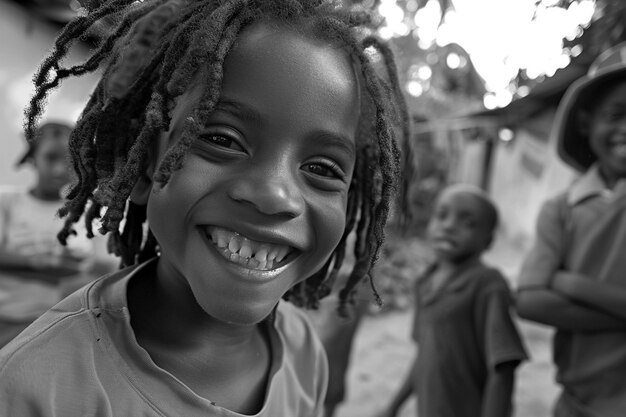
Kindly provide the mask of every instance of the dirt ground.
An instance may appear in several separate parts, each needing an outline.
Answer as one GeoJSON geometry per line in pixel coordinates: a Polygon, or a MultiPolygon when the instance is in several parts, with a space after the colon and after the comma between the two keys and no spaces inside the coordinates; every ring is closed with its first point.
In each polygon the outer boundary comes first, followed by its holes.
{"type": "MultiPolygon", "coordinates": [[[[357,330],[347,377],[347,393],[345,401],[338,407],[334,417],[374,417],[387,403],[395,391],[403,381],[416,349],[410,338],[410,329],[412,317],[411,309],[396,311],[375,315],[366,315],[357,330]]],[[[531,359],[518,368],[514,401],[515,417],[548,417],[558,390],[554,382],[554,368],[551,362],[550,340],[552,332],[549,328],[518,319],[519,326],[525,341],[531,359]]],[[[521,251],[509,245],[502,244],[486,255],[487,262],[499,266],[506,276],[514,278],[519,267],[521,251]]],[[[416,400],[413,398],[405,404],[399,417],[416,417],[416,400]]],[[[511,279],[511,286],[515,288],[515,282],[511,279]]]]}

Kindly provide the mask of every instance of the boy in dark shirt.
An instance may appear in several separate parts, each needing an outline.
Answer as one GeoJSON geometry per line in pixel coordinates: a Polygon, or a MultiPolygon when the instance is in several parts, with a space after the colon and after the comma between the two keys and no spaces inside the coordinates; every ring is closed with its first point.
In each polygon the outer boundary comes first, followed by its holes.
{"type": "Polygon", "coordinates": [[[409,374],[383,416],[395,416],[404,402],[413,393],[418,395],[418,415],[429,417],[502,417],[511,415],[515,371],[518,364],[527,358],[521,339],[510,315],[511,298],[508,286],[500,272],[483,264],[480,256],[490,246],[498,220],[497,210],[483,190],[467,185],[454,185],[445,189],[438,198],[428,228],[429,241],[436,255],[435,262],[417,279],[415,316],[413,337],[419,345],[419,352],[409,374]]]}

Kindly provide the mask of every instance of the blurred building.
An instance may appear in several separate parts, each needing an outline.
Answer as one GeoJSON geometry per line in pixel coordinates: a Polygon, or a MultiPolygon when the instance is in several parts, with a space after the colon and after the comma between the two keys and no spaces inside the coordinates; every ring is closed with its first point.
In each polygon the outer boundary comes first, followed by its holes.
{"type": "Polygon", "coordinates": [[[531,89],[529,94],[512,102],[508,106],[492,110],[471,113],[464,116],[438,119],[416,123],[415,130],[430,133],[440,151],[446,154],[448,182],[464,182],[476,184],[489,191],[500,208],[502,220],[502,233],[507,240],[525,250],[534,235],[535,223],[540,207],[545,200],[566,188],[579,175],[557,157],[555,138],[551,134],[552,125],[558,104],[568,86],[575,80],[586,73],[591,60],[586,58],[573,61],[570,65],[531,89]]]}

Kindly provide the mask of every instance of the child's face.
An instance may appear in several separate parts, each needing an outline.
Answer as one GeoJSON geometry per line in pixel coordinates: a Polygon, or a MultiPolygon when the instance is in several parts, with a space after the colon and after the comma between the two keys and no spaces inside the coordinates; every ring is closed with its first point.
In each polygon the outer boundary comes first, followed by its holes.
{"type": "Polygon", "coordinates": [[[431,246],[439,258],[455,263],[460,262],[483,252],[490,244],[492,233],[490,223],[484,202],[478,197],[468,192],[456,191],[444,191],[437,201],[428,226],[428,236],[431,246]]]}
{"type": "MultiPolygon", "coordinates": [[[[321,268],[338,243],[345,229],[347,197],[355,162],[355,138],[359,116],[359,100],[355,74],[347,55],[339,49],[312,42],[291,32],[257,25],[245,31],[225,61],[223,83],[219,104],[190,150],[181,169],[175,171],[166,186],[151,193],[148,203],[149,223],[161,247],[160,278],[178,281],[182,296],[193,297],[209,315],[222,321],[244,324],[257,323],[269,314],[286,291],[321,268]]],[[[179,139],[184,120],[192,104],[202,92],[198,81],[183,98],[173,113],[170,142],[179,139]]]]}
{"type": "Polygon", "coordinates": [[[614,180],[620,178],[626,177],[626,80],[614,88],[609,91],[603,100],[599,102],[599,106],[592,114],[590,122],[589,138],[591,147],[598,159],[598,163],[602,171],[609,180],[614,180]]]}
{"type": "Polygon", "coordinates": [[[36,149],[33,154],[32,158],[32,162],[37,172],[37,188],[40,195],[58,198],[61,189],[69,182],[68,147],[68,136],[64,135],[50,137],[41,137],[36,149]]]}

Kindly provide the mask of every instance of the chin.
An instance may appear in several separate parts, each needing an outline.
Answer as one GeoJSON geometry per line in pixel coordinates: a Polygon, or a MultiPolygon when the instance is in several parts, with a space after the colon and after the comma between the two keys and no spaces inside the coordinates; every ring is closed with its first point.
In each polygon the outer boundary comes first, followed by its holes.
{"type": "Polygon", "coordinates": [[[202,306],[203,310],[210,316],[219,321],[230,325],[243,327],[256,325],[261,322],[271,314],[276,304],[269,306],[260,306],[256,308],[229,308],[229,306],[220,306],[216,309],[214,305],[212,308],[206,308],[202,306]]]}

